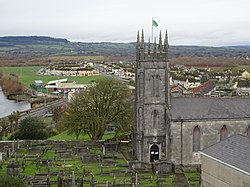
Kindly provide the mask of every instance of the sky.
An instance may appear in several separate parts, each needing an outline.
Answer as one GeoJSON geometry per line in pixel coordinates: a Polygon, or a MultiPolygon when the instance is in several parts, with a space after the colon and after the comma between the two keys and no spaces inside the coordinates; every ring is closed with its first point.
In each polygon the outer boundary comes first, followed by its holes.
{"type": "Polygon", "coordinates": [[[154,37],[158,38],[160,29],[163,33],[167,28],[168,32],[170,45],[192,45],[213,46],[250,44],[250,0],[150,0],[54,0],[0,0],[0,36],[24,35],[31,36],[47,36],[65,38],[71,41],[88,42],[134,42],[136,39],[137,31],[143,29],[145,34],[145,38],[151,37],[151,27],[152,17],[158,23],[158,27],[153,28],[154,37]]]}

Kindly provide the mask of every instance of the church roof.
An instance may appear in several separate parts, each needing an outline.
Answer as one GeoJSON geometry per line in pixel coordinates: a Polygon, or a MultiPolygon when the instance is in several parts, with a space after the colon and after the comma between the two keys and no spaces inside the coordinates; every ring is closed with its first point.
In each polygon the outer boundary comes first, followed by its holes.
{"type": "Polygon", "coordinates": [[[221,163],[225,164],[238,170],[245,172],[249,175],[250,175],[250,138],[240,135],[234,135],[220,142],[205,149],[201,151],[201,154],[210,158],[216,160],[221,163]]]}
{"type": "Polygon", "coordinates": [[[250,98],[227,98],[205,97],[187,97],[185,98],[171,98],[171,105],[170,112],[172,120],[192,120],[213,119],[233,119],[246,118],[250,118],[250,98]]]}

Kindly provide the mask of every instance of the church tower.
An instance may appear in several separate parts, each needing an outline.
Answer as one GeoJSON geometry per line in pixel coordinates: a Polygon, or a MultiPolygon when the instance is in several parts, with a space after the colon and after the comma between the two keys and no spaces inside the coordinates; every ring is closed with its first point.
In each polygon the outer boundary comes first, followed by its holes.
{"type": "Polygon", "coordinates": [[[136,149],[135,152],[137,161],[152,162],[155,160],[163,159],[169,161],[170,159],[170,144],[169,137],[170,129],[168,119],[170,100],[169,76],[168,53],[168,48],[169,48],[167,32],[166,33],[164,43],[162,41],[161,31],[160,33],[158,46],[155,39],[152,47],[149,39],[147,46],[147,48],[144,39],[143,29],[140,37],[139,30],[137,35],[136,54],[136,86],[135,109],[136,116],[134,134],[134,141],[136,149]]]}

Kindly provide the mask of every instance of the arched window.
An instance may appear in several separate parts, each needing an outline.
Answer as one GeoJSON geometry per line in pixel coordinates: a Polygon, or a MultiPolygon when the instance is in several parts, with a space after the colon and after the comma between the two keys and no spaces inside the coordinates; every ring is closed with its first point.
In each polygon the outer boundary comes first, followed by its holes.
{"type": "Polygon", "coordinates": [[[196,126],[193,131],[193,152],[198,152],[200,149],[200,130],[198,126],[196,126]]]}
{"type": "Polygon", "coordinates": [[[157,110],[154,110],[152,113],[153,124],[153,128],[156,129],[158,128],[158,123],[159,119],[158,121],[159,117],[159,114],[157,110]]]}
{"type": "Polygon", "coordinates": [[[224,124],[220,131],[220,141],[223,140],[228,137],[228,131],[225,125],[224,124]]]}
{"type": "Polygon", "coordinates": [[[247,130],[247,136],[250,137],[250,125],[247,130]]]}

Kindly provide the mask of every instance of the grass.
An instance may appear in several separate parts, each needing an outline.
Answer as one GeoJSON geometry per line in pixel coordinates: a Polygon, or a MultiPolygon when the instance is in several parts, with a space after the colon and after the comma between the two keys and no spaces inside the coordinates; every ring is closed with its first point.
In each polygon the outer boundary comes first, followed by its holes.
{"type": "Polygon", "coordinates": [[[42,80],[44,85],[48,83],[49,81],[61,79],[68,78],[69,81],[72,81],[85,83],[94,81],[102,77],[103,76],[98,76],[78,77],[69,77],[57,76],[53,76],[37,74],[36,72],[43,67],[41,66],[22,66],[20,67],[1,67],[0,70],[1,71],[5,74],[9,75],[10,74],[14,74],[18,76],[18,80],[27,88],[28,88],[30,84],[34,83],[35,80],[42,80]]]}
{"type": "MultiPolygon", "coordinates": [[[[72,140],[76,140],[76,136],[71,134],[68,134],[66,130],[65,132],[63,132],[55,136],[49,138],[49,140],[64,140],[68,141],[72,140]]],[[[80,135],[79,138],[79,140],[84,141],[89,141],[90,139],[88,135],[80,135]]],[[[104,140],[113,138],[114,136],[114,134],[105,134],[102,139],[104,140]]]]}
{"type": "MultiPolygon", "coordinates": [[[[105,164],[105,162],[83,163],[81,159],[81,156],[77,155],[73,155],[73,159],[55,159],[57,155],[53,149],[49,150],[41,156],[41,159],[51,159],[53,164],[49,166],[50,172],[55,173],[61,171],[65,172],[68,179],[74,170],[75,174],[75,178],[82,177],[83,170],[90,173],[94,176],[94,180],[100,184],[101,183],[105,184],[107,182],[113,183],[113,182],[121,184],[125,184],[129,185],[131,181],[131,175],[123,175],[113,176],[108,173],[111,171],[117,171],[117,170],[126,172],[129,168],[123,167],[115,166],[115,164],[110,165],[110,167],[103,168],[103,174],[101,174],[101,169],[100,164],[105,164]],[[69,165],[69,167],[65,168],[60,167],[61,164],[69,165]]],[[[138,181],[140,186],[148,186],[150,185],[155,186],[159,185],[161,186],[167,184],[172,187],[173,182],[174,174],[170,174],[169,176],[161,176],[157,177],[154,173],[138,173],[138,181]],[[157,180],[164,181],[164,184],[162,183],[157,184],[157,180]]],[[[21,174],[28,176],[33,176],[37,173],[42,173],[46,172],[46,166],[42,165],[38,171],[36,164],[36,160],[32,160],[26,159],[26,167],[24,171],[21,170],[21,174]]],[[[196,179],[200,177],[199,173],[193,172],[186,172],[185,174],[189,181],[190,186],[199,186],[199,182],[191,179],[196,179]]],[[[0,168],[0,172],[2,175],[6,175],[6,168],[8,163],[15,158],[8,158],[4,160],[0,168]]],[[[119,152],[115,152],[116,160],[115,158],[116,163],[125,163],[127,162],[123,156],[119,152]]],[[[18,161],[21,165],[22,161],[22,156],[25,154],[33,154],[31,153],[26,153],[24,147],[22,146],[21,150],[18,151],[18,161]]],[[[99,152],[96,154],[101,154],[101,146],[97,147],[90,147],[90,152],[99,152]]],[[[53,184],[51,184],[52,187],[56,187],[56,183],[57,177],[55,176],[50,176],[50,179],[53,184]]],[[[90,180],[92,176],[88,175],[84,176],[84,180],[90,180]]],[[[88,186],[90,185],[84,182],[84,186],[88,186]]],[[[52,146],[51,144],[47,146],[52,146]]]]}
{"type": "Polygon", "coordinates": [[[188,180],[190,185],[190,187],[195,186],[193,187],[198,186],[200,185],[200,174],[196,172],[186,172],[184,173],[188,180]]]}

